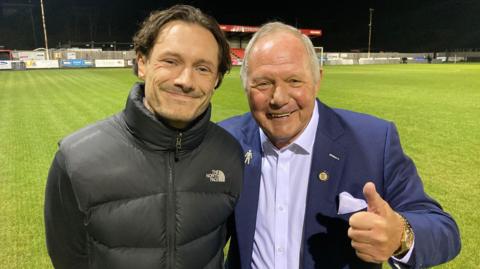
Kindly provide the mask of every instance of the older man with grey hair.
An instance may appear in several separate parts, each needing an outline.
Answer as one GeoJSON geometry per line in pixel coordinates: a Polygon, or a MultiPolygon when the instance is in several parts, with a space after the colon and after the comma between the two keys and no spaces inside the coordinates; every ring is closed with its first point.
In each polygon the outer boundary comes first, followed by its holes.
{"type": "Polygon", "coordinates": [[[403,152],[395,124],[371,116],[329,107],[316,98],[321,83],[321,73],[312,42],[295,28],[281,23],[267,23],[253,36],[246,49],[241,75],[251,112],[219,123],[241,143],[247,160],[244,172],[244,187],[235,211],[236,234],[231,243],[228,263],[229,267],[290,269],[295,268],[380,268],[385,261],[398,268],[421,268],[443,263],[455,257],[460,251],[460,239],[457,225],[438,203],[427,196],[413,161],[403,152]]]}

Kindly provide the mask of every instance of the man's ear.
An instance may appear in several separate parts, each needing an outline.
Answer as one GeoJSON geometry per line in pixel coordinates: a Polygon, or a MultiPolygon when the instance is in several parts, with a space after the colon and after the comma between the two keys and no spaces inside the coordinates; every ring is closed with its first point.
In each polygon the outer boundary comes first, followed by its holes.
{"type": "Polygon", "coordinates": [[[316,93],[317,95],[320,89],[321,82],[323,79],[323,69],[320,69],[319,72],[320,72],[319,77],[319,79],[315,86],[316,90],[316,93]]]}
{"type": "Polygon", "coordinates": [[[217,75],[217,77],[215,83],[214,90],[216,90],[219,86],[220,79],[220,75],[217,75]]]}
{"type": "Polygon", "coordinates": [[[145,56],[143,56],[139,54],[138,56],[137,54],[137,69],[138,67],[137,76],[142,80],[146,79],[145,78],[145,64],[146,60],[145,56]]]}

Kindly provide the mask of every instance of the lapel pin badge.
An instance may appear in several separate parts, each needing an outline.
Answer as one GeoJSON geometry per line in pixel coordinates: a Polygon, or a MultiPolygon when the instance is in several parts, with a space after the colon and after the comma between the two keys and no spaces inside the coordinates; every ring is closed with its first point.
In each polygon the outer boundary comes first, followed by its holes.
{"type": "Polygon", "coordinates": [[[244,163],[248,165],[249,165],[252,158],[253,158],[253,154],[250,148],[245,154],[245,156],[244,154],[245,159],[244,163]]]}
{"type": "Polygon", "coordinates": [[[327,181],[329,178],[329,176],[327,172],[325,171],[321,171],[318,176],[319,180],[322,181],[327,181]]]}
{"type": "Polygon", "coordinates": [[[341,159],[337,156],[331,153],[329,153],[329,156],[334,159],[339,160],[341,159]]]}

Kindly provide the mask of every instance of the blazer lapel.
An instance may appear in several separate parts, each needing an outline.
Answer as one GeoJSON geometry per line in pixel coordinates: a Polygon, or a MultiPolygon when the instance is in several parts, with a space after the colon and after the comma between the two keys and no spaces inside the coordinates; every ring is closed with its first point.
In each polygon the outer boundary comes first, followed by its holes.
{"type": "Polygon", "coordinates": [[[242,191],[235,210],[237,237],[242,268],[250,268],[256,222],[258,204],[261,169],[262,154],[261,149],[259,132],[259,128],[255,121],[251,117],[249,124],[242,128],[243,136],[241,142],[245,156],[251,153],[251,159],[249,163],[245,161],[244,178],[244,182],[242,191]]]}
{"type": "Polygon", "coordinates": [[[324,210],[332,205],[336,205],[337,188],[341,179],[344,162],[346,158],[346,149],[339,138],[343,135],[344,129],[337,115],[328,107],[317,101],[318,105],[319,121],[316,134],[313,152],[309,181],[309,189],[307,201],[316,201],[321,200],[323,204],[317,208],[324,210]]]}
{"type": "MultiPolygon", "coordinates": [[[[304,224],[304,253],[303,262],[304,268],[314,268],[320,262],[313,260],[318,258],[318,253],[322,253],[322,255],[331,257],[336,254],[328,255],[328,249],[323,249],[324,246],[328,246],[328,239],[324,236],[331,233],[333,229],[341,229],[335,219],[337,209],[336,202],[339,184],[342,177],[343,166],[347,156],[345,148],[340,142],[340,138],[345,131],[339,119],[333,111],[318,101],[319,122],[316,134],[314,146],[310,173],[304,224]],[[312,253],[317,253],[317,255],[312,255],[312,253]]],[[[325,264],[326,268],[330,266],[325,264]]]]}

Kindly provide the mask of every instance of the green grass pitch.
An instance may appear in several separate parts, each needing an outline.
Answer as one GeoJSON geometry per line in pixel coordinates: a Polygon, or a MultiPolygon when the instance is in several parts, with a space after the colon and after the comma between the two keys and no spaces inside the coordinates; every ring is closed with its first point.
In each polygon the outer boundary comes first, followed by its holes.
{"type": "MultiPolygon", "coordinates": [[[[462,252],[455,260],[437,268],[479,268],[480,261],[478,225],[480,221],[480,105],[480,65],[475,64],[427,65],[402,65],[342,66],[325,66],[319,98],[331,106],[372,114],[396,122],[404,149],[416,163],[428,193],[442,204],[445,210],[451,213],[459,224],[462,237],[462,252]]],[[[131,85],[136,79],[128,69],[76,69],[71,70],[0,71],[0,268],[51,268],[44,241],[43,208],[45,184],[48,170],[59,140],[64,136],[88,124],[104,118],[122,109],[131,85]]],[[[247,111],[248,107],[238,74],[239,70],[235,68],[225,78],[221,88],[215,94],[213,100],[213,120],[217,121],[247,111]]]]}

